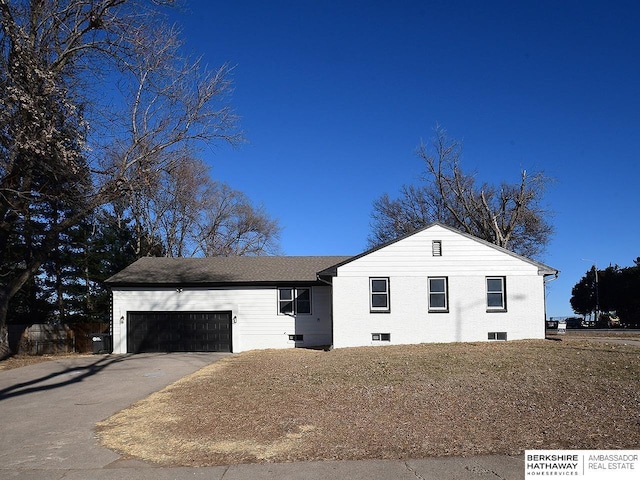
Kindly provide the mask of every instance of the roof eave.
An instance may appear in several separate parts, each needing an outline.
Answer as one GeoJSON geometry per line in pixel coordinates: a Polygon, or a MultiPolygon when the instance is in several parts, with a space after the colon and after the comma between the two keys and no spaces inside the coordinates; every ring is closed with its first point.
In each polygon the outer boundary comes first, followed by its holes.
{"type": "Polygon", "coordinates": [[[266,287],[289,286],[319,286],[325,284],[317,279],[315,280],[293,280],[271,281],[250,281],[228,282],[147,282],[125,281],[108,282],[107,285],[111,288],[176,288],[198,288],[247,287],[266,287]]]}

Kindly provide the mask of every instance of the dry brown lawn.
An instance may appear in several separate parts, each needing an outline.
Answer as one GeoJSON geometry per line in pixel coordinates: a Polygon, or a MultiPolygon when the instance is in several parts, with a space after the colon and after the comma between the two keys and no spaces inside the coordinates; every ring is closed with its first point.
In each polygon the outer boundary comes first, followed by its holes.
{"type": "Polygon", "coordinates": [[[435,456],[490,454],[520,454],[525,449],[636,449],[640,444],[640,347],[634,346],[565,339],[561,341],[542,340],[487,343],[439,344],[340,349],[328,352],[297,349],[246,352],[228,357],[187,377],[97,425],[103,444],[123,454],[166,465],[214,465],[235,463],[343,459],[402,459],[435,456]]]}
{"type": "Polygon", "coordinates": [[[40,363],[65,358],[74,358],[84,356],[87,354],[71,353],[67,353],[65,354],[49,354],[34,356],[36,355],[15,355],[7,358],[0,361],[0,371],[9,370],[40,363]]]}

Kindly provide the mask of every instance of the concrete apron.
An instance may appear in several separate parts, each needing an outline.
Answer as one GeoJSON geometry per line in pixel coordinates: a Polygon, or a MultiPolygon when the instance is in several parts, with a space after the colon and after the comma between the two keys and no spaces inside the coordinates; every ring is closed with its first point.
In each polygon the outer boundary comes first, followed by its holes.
{"type": "Polygon", "coordinates": [[[16,472],[28,470],[78,470],[103,468],[119,460],[120,456],[98,444],[94,429],[96,423],[104,419],[189,374],[229,354],[215,353],[177,353],[173,354],[102,355],[55,360],[21,368],[0,372],[0,411],[2,415],[0,441],[0,477],[8,479],[8,471],[16,472]]]}

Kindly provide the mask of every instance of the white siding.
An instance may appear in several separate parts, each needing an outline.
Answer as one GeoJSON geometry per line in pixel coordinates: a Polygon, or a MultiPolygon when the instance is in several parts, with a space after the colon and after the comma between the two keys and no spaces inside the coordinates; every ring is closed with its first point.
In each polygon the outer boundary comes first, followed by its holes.
{"type": "Polygon", "coordinates": [[[127,312],[132,311],[231,311],[233,320],[232,325],[232,352],[237,352],[255,349],[296,347],[296,343],[288,340],[290,334],[303,334],[304,341],[299,346],[331,345],[331,292],[329,286],[313,286],[312,291],[312,315],[300,315],[294,316],[278,314],[278,291],[276,287],[240,288],[183,288],[181,292],[174,288],[158,288],[150,289],[130,287],[130,288],[113,288],[113,327],[114,353],[127,353],[127,312]]]}
{"type": "Polygon", "coordinates": [[[507,339],[544,338],[544,282],[535,265],[465,236],[436,225],[339,267],[337,276],[333,280],[334,324],[334,347],[341,347],[386,344],[390,342],[372,341],[372,333],[390,333],[392,345],[428,342],[487,341],[489,332],[507,332],[507,339]],[[390,313],[371,313],[369,307],[369,277],[388,277],[390,282],[390,313]],[[448,277],[448,312],[429,313],[428,307],[427,282],[429,277],[448,277]],[[506,277],[507,311],[487,312],[486,276],[506,277]],[[442,240],[442,256],[432,256],[432,240],[442,240]]]}

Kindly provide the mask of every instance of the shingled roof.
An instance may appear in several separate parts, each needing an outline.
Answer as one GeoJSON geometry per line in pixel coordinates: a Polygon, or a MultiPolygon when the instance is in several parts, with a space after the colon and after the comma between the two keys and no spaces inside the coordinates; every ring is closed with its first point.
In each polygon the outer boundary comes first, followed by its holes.
{"type": "Polygon", "coordinates": [[[184,258],[169,258],[145,257],[138,260],[110,278],[105,282],[113,286],[161,285],[210,285],[233,284],[270,284],[286,282],[317,282],[317,273],[350,258],[346,256],[237,256],[231,257],[184,258]]]}

